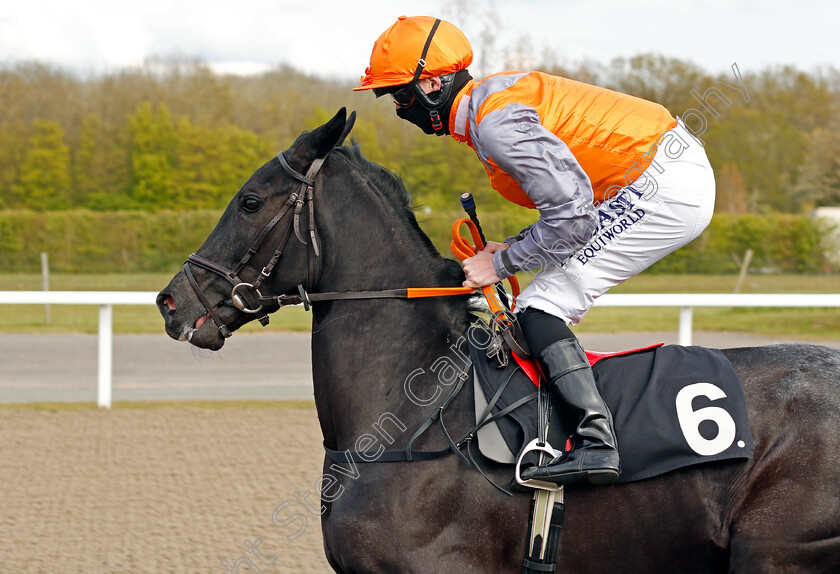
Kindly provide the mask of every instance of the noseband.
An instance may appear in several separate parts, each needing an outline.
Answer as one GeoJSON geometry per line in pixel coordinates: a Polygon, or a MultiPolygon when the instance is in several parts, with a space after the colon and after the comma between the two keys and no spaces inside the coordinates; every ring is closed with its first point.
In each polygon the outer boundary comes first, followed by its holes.
{"type": "MultiPolygon", "coordinates": [[[[305,176],[290,167],[281,152],[276,156],[282,168],[292,177],[302,183],[300,188],[291,194],[276,215],[266,224],[239,263],[231,270],[195,254],[190,254],[184,265],[184,270],[188,280],[197,296],[207,310],[223,337],[228,338],[233,334],[219,316],[194,277],[190,264],[196,265],[224,277],[232,284],[231,301],[236,308],[245,313],[252,314],[259,314],[258,319],[264,327],[269,321],[268,314],[263,311],[263,303],[269,302],[283,304],[282,297],[263,297],[258,288],[269,277],[281,257],[293,231],[300,242],[308,246],[308,285],[313,285],[316,279],[316,264],[320,255],[314,216],[314,180],[327,156],[315,159],[305,176]],[[289,214],[294,205],[294,210],[291,220],[279,240],[273,254],[255,281],[249,283],[242,280],[239,275],[251,258],[260,249],[274,227],[289,214]],[[309,242],[301,233],[300,219],[304,204],[308,204],[308,228],[309,242]]],[[[301,296],[290,296],[298,299],[293,303],[299,303],[306,299],[304,289],[300,285],[301,296]]]]}

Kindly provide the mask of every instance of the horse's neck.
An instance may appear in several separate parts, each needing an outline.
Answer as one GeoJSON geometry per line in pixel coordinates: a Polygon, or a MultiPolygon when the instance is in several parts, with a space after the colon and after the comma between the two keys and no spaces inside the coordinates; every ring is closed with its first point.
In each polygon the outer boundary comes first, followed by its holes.
{"type": "MultiPolygon", "coordinates": [[[[315,305],[313,317],[312,353],[316,403],[325,440],[330,447],[353,448],[358,437],[369,433],[383,416],[392,415],[412,433],[435,408],[430,404],[421,406],[411,400],[406,391],[407,380],[412,373],[419,372],[412,381],[417,393],[434,393],[436,376],[431,369],[436,360],[450,352],[449,348],[465,330],[463,305],[446,298],[419,300],[376,299],[363,301],[337,301],[315,305]]],[[[354,194],[349,200],[347,191],[332,198],[335,209],[325,214],[325,218],[340,217],[324,223],[324,253],[330,256],[318,286],[319,291],[369,290],[415,287],[451,286],[458,283],[447,270],[448,264],[430,249],[430,245],[408,215],[405,219],[394,213],[400,210],[374,192],[354,194]]]]}
{"type": "MultiPolygon", "coordinates": [[[[316,404],[325,440],[329,446],[352,450],[358,437],[369,434],[382,417],[392,417],[407,428],[408,437],[430,415],[435,405],[411,399],[411,392],[422,399],[449,391],[445,388],[437,392],[436,374],[431,370],[436,360],[452,352],[450,348],[465,331],[463,320],[465,309],[449,298],[415,300],[385,299],[358,301],[336,301],[315,306],[313,317],[312,349],[316,404]]],[[[446,274],[443,260],[430,254],[419,245],[402,243],[384,245],[373,254],[357,242],[343,241],[340,246],[342,256],[332,262],[321,290],[370,289],[440,286],[446,274]],[[363,267],[354,262],[366,261],[370,264],[363,267]]],[[[405,437],[397,446],[407,441],[405,437]]]]}

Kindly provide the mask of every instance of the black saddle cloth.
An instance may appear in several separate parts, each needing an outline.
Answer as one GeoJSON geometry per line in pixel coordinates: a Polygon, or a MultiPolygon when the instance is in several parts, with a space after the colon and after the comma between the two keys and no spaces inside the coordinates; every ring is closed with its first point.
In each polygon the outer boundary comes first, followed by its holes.
{"type": "MultiPolygon", "coordinates": [[[[752,458],[753,444],[742,388],[733,367],[719,350],[693,346],[687,347],[671,345],[599,360],[593,367],[597,386],[613,415],[622,467],[620,482],[629,482],[653,477],[678,468],[719,460],[752,458]]],[[[514,361],[502,368],[482,350],[471,345],[470,351],[478,386],[486,402],[491,402],[502,384],[506,387],[491,410],[492,414],[498,413],[528,395],[533,395],[537,388],[514,361]]],[[[510,453],[506,461],[490,456],[500,462],[510,462],[537,434],[538,409],[536,400],[531,400],[497,421],[497,427],[510,453]]],[[[569,431],[562,429],[559,417],[553,416],[548,440],[555,449],[562,449],[569,431]]],[[[486,454],[479,435],[479,448],[486,454]]]]}

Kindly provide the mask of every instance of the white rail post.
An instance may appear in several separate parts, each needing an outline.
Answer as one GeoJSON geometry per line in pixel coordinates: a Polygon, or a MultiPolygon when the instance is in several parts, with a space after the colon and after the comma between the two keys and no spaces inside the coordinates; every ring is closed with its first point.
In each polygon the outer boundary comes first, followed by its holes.
{"type": "Polygon", "coordinates": [[[689,306],[684,306],[680,308],[679,321],[679,332],[678,341],[679,345],[688,346],[692,344],[692,330],[693,308],[689,306]]]}
{"type": "Polygon", "coordinates": [[[98,361],[98,380],[97,403],[99,408],[111,408],[112,386],[112,357],[113,345],[112,322],[112,305],[109,304],[99,305],[98,361]]]}
{"type": "MultiPolygon", "coordinates": [[[[47,292],[50,290],[49,283],[49,271],[48,256],[46,252],[41,252],[42,285],[43,291],[47,292]]],[[[44,304],[45,318],[45,323],[49,325],[51,321],[50,308],[50,304],[44,304]]]]}

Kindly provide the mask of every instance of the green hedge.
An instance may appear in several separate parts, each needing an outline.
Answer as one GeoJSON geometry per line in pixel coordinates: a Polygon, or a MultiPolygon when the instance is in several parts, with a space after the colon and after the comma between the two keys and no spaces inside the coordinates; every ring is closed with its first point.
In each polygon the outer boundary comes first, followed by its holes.
{"type": "MultiPolygon", "coordinates": [[[[65,212],[0,211],[0,268],[4,272],[38,272],[40,263],[40,252],[47,251],[52,271],[64,273],[144,272],[173,272],[178,270],[188,254],[196,250],[215,225],[221,212],[216,210],[145,212],[136,211],[104,212],[74,210],[65,212]]],[[[738,261],[749,248],[754,251],[751,268],[769,268],[787,272],[813,272],[836,271],[825,256],[830,231],[811,217],[792,215],[734,215],[716,214],[707,230],[694,242],[665,258],[650,269],[651,273],[733,273],[739,270],[738,261]]],[[[500,240],[515,233],[534,220],[536,213],[526,209],[511,209],[499,212],[480,213],[486,237],[500,240]]],[[[449,253],[450,230],[453,220],[464,216],[462,211],[427,213],[419,211],[416,218],[441,252],[449,253]]]]}
{"type": "Polygon", "coordinates": [[[812,217],[792,214],[747,215],[715,214],[709,226],[698,239],[660,261],[651,268],[651,272],[672,273],[733,273],[738,271],[747,250],[752,248],[753,254],[749,268],[796,273],[806,273],[836,271],[838,266],[831,264],[827,252],[837,252],[838,247],[832,237],[833,228],[812,217]]]}
{"type": "MultiPolygon", "coordinates": [[[[750,214],[745,215],[715,214],[708,228],[693,242],[668,256],[650,268],[648,273],[692,273],[715,274],[737,273],[748,248],[754,250],[749,268],[798,273],[837,271],[837,265],[831,264],[825,253],[832,249],[836,254],[840,248],[831,238],[833,229],[810,216],[783,214],[760,215],[750,214]]],[[[529,210],[513,208],[503,212],[479,214],[486,237],[501,241],[534,221],[537,213],[529,210]]],[[[423,216],[418,213],[418,218],[439,249],[448,249],[451,221],[464,216],[462,212],[452,212],[445,215],[423,216]]]]}
{"type": "Polygon", "coordinates": [[[180,267],[188,254],[196,250],[213,228],[221,213],[217,210],[145,212],[135,211],[100,212],[83,210],[46,212],[18,211],[0,211],[0,268],[4,272],[37,272],[40,268],[40,252],[48,252],[51,271],[65,273],[154,272],[174,272],[180,267]]]}

